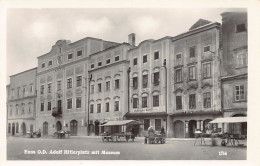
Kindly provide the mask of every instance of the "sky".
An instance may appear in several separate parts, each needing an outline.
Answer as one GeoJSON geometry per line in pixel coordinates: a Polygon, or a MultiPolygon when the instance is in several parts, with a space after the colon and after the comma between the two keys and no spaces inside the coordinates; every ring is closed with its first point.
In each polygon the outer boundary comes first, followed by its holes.
{"type": "Polygon", "coordinates": [[[137,45],[144,40],[151,39],[158,39],[167,36],[175,36],[186,31],[197,21],[201,18],[214,22],[218,22],[221,23],[221,13],[232,10],[231,9],[217,8],[190,9],[160,8],[151,9],[133,8],[99,8],[71,8],[73,9],[65,8],[35,9],[30,8],[13,8],[7,10],[6,29],[6,33],[7,71],[7,85],[10,81],[9,76],[32,68],[37,67],[37,57],[49,52],[54,44],[61,39],[70,40],[72,43],[86,37],[93,37],[121,43],[123,42],[127,42],[129,33],[136,33],[136,43],[137,45]]]}

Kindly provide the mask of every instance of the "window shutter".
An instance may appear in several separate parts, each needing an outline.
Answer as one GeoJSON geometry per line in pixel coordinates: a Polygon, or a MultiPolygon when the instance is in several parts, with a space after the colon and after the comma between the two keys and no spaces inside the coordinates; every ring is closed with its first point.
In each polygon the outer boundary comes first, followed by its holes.
{"type": "Polygon", "coordinates": [[[154,83],[154,73],[152,73],[151,76],[151,83],[154,83]]]}
{"type": "Polygon", "coordinates": [[[130,78],[130,87],[133,87],[133,78],[130,78]]]}

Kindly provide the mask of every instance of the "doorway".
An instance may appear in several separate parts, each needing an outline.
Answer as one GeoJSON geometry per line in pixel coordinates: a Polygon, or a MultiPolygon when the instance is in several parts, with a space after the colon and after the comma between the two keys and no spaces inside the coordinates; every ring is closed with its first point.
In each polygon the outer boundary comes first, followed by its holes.
{"type": "Polygon", "coordinates": [[[47,136],[48,134],[48,122],[44,122],[43,125],[43,136],[47,136]]]}
{"type": "Polygon", "coordinates": [[[60,121],[57,121],[56,124],[56,129],[57,131],[61,131],[62,129],[62,125],[60,121]]]}
{"type": "Polygon", "coordinates": [[[184,123],[182,121],[178,120],[173,123],[174,127],[174,137],[177,138],[184,138],[184,123]]]}
{"type": "Polygon", "coordinates": [[[194,138],[196,129],[196,121],[194,120],[190,120],[188,124],[189,136],[190,138],[194,138]]]}
{"type": "Polygon", "coordinates": [[[70,132],[72,136],[76,136],[77,134],[77,126],[78,122],[76,120],[72,120],[70,123],[70,132]]]}
{"type": "Polygon", "coordinates": [[[14,137],[15,133],[15,123],[12,123],[12,134],[14,137]]]}
{"type": "Polygon", "coordinates": [[[23,121],[21,128],[22,126],[22,131],[23,135],[26,135],[26,126],[24,122],[23,121]]]}
{"type": "Polygon", "coordinates": [[[99,121],[95,121],[95,135],[99,135],[99,126],[100,122],[99,121]]]}

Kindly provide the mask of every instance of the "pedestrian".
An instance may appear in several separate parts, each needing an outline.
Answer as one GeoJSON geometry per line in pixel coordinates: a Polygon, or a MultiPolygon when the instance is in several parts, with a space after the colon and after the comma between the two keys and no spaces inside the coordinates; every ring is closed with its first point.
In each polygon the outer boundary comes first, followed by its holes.
{"type": "Polygon", "coordinates": [[[41,137],[41,130],[39,129],[38,133],[38,137],[41,137]]]}
{"type": "Polygon", "coordinates": [[[164,136],[165,132],[164,126],[162,126],[160,134],[163,134],[164,136]]]}
{"type": "Polygon", "coordinates": [[[155,132],[153,128],[153,126],[150,126],[148,129],[148,133],[149,143],[154,143],[155,137],[155,132]]]}

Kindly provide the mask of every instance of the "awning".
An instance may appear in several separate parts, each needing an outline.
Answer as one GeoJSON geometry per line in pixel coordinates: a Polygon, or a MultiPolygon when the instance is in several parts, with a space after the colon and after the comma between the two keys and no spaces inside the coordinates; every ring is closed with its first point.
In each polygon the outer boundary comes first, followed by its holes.
{"type": "Polygon", "coordinates": [[[247,122],[247,117],[227,117],[223,118],[216,118],[215,120],[208,122],[211,123],[238,123],[247,122]]]}
{"type": "Polygon", "coordinates": [[[110,121],[102,125],[98,125],[101,126],[115,126],[130,125],[139,125],[143,124],[139,121],[133,120],[123,120],[121,121],[110,121]]]}

